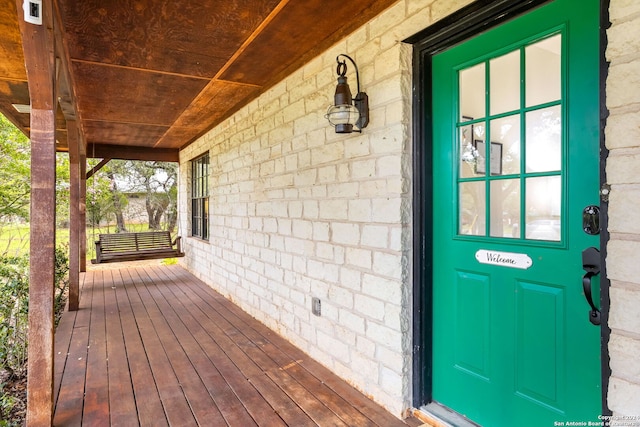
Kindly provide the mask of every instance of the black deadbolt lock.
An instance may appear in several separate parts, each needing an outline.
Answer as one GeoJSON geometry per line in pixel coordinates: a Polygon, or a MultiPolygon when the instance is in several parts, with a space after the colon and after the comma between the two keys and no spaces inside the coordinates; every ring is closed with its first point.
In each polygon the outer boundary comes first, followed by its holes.
{"type": "Polygon", "coordinates": [[[600,210],[598,206],[594,205],[589,205],[584,208],[583,213],[583,228],[584,232],[590,235],[598,235],[600,232],[600,210]]]}

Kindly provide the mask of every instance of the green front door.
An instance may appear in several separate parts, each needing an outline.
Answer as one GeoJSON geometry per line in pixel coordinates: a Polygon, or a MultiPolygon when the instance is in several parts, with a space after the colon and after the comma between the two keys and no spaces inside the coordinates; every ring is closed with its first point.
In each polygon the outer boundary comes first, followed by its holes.
{"type": "MultiPolygon", "coordinates": [[[[590,323],[590,308],[583,291],[582,250],[599,245],[599,236],[583,231],[583,209],[599,202],[599,0],[556,0],[433,57],[433,233],[433,400],[484,426],[553,426],[555,422],[596,422],[601,411],[600,327],[590,323]]],[[[593,284],[596,302],[598,282],[596,277],[593,284]]]]}

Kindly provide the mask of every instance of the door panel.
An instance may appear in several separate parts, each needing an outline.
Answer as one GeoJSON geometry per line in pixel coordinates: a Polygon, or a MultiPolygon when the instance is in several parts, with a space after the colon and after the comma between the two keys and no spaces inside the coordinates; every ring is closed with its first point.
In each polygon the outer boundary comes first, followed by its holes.
{"type": "Polygon", "coordinates": [[[600,409],[600,330],[589,322],[588,309],[582,290],[582,249],[599,244],[598,236],[587,235],[582,229],[582,211],[585,206],[598,203],[599,151],[598,0],[586,0],[577,9],[571,0],[557,0],[433,57],[433,205],[434,231],[433,254],[433,399],[479,423],[492,426],[526,426],[553,425],[553,421],[597,421],[600,409]]]}
{"type": "Polygon", "coordinates": [[[489,344],[485,338],[489,336],[490,316],[490,295],[489,276],[461,271],[458,271],[455,278],[456,294],[455,298],[457,302],[456,313],[455,339],[454,340],[456,365],[459,369],[464,370],[488,381],[489,377],[488,365],[489,359],[489,344]]]}
{"type": "Polygon", "coordinates": [[[565,293],[563,288],[549,284],[519,282],[517,286],[516,320],[517,324],[516,333],[516,393],[531,400],[561,411],[564,385],[564,366],[565,346],[564,339],[566,331],[564,319],[565,293]],[[540,323],[541,318],[546,320],[540,323]]]}

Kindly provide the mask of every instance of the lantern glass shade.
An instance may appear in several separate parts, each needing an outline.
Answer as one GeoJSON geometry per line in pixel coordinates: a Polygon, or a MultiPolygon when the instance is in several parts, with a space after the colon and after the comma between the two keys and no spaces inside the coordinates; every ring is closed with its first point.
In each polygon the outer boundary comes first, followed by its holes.
{"type": "Polygon", "coordinates": [[[358,110],[354,105],[348,104],[343,104],[341,105],[333,105],[329,107],[326,116],[331,125],[335,126],[336,132],[339,133],[349,133],[353,131],[353,125],[357,123],[360,117],[360,114],[358,110]]]}

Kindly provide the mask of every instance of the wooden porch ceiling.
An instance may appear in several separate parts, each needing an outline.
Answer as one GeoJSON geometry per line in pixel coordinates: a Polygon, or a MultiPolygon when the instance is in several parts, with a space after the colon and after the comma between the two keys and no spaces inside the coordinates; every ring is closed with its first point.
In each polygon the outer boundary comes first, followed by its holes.
{"type": "MultiPolygon", "coordinates": [[[[60,102],[57,119],[59,150],[66,150],[65,119],[77,119],[85,144],[168,149],[179,149],[185,146],[295,70],[392,4],[395,0],[228,0],[195,2],[190,0],[53,0],[57,64],[65,75],[59,78],[58,91],[60,102]]],[[[0,0],[0,110],[28,135],[30,126],[29,113],[18,113],[12,104],[29,105],[29,91],[16,4],[22,0],[0,0]]]]}
{"type": "Polygon", "coordinates": [[[228,426],[393,426],[402,427],[423,425],[416,417],[400,421],[273,332],[177,265],[88,271],[84,276],[80,309],[75,312],[65,312],[56,332],[56,371],[55,380],[56,400],[54,422],[55,426],[135,425],[228,426]]]}

